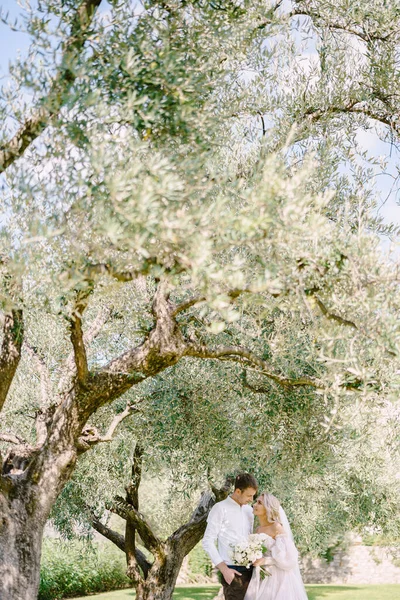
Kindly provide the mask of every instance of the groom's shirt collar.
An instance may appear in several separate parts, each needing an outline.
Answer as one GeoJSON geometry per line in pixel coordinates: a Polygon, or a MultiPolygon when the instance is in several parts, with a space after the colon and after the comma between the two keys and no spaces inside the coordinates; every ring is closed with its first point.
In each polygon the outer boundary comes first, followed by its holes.
{"type": "Polygon", "coordinates": [[[228,501],[228,503],[237,507],[241,508],[245,505],[241,505],[234,500],[231,496],[227,496],[226,500],[224,501],[228,501]]]}

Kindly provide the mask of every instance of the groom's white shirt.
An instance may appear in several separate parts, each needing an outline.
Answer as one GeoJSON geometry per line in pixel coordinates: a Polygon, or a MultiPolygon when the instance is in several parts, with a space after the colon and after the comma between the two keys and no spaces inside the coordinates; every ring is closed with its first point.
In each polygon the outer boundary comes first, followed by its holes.
{"type": "Polygon", "coordinates": [[[231,545],[234,545],[246,539],[253,532],[254,517],[252,509],[249,505],[240,505],[230,497],[224,500],[215,504],[209,514],[207,521],[207,527],[202,542],[202,546],[209,556],[214,566],[224,562],[227,564],[232,564],[232,560],[230,556],[232,549],[231,545]]]}

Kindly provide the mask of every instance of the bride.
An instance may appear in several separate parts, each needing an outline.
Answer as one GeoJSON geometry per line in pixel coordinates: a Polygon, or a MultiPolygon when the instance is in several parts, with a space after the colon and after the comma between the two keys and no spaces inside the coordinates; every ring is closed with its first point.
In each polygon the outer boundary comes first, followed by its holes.
{"type": "Polygon", "coordinates": [[[255,568],[246,595],[244,600],[307,600],[307,595],[302,580],[298,563],[298,553],[295,546],[290,526],[285,513],[277,499],[271,494],[263,493],[258,498],[253,507],[254,515],[258,517],[260,525],[255,533],[265,533],[270,539],[268,544],[269,550],[264,557],[255,561],[254,567],[265,565],[270,575],[260,581],[260,568],[255,568]]]}

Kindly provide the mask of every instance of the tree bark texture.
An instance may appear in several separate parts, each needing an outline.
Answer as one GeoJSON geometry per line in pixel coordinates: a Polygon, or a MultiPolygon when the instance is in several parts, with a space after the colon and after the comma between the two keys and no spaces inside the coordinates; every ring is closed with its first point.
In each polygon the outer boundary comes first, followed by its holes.
{"type": "Polygon", "coordinates": [[[10,499],[1,498],[0,547],[0,600],[32,600],[36,599],[39,583],[42,540],[44,524],[37,519],[35,511],[30,512],[25,499],[17,497],[10,499]]]}
{"type": "Polygon", "coordinates": [[[183,551],[179,552],[170,549],[165,552],[164,560],[155,560],[150,570],[146,579],[137,585],[136,590],[136,596],[137,600],[171,600],[174,592],[176,581],[183,561],[184,555],[183,551]]]}

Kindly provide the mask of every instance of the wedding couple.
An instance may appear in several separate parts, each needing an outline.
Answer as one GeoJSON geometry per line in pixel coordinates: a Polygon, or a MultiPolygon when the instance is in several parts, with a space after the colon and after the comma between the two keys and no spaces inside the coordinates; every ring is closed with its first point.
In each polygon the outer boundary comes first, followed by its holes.
{"type": "Polygon", "coordinates": [[[248,504],[253,501],[257,491],[257,482],[251,474],[243,473],[236,476],[234,492],[223,501],[216,503],[209,513],[206,530],[202,543],[212,562],[220,570],[225,600],[308,600],[298,566],[298,554],[287,517],[278,500],[272,494],[264,493],[259,495],[252,509],[248,504]],[[268,535],[268,551],[249,568],[232,564],[232,548],[237,544],[247,540],[249,535],[253,533],[254,517],[258,517],[259,525],[256,532],[268,535]],[[259,566],[265,565],[270,575],[261,580],[259,566]]]}

